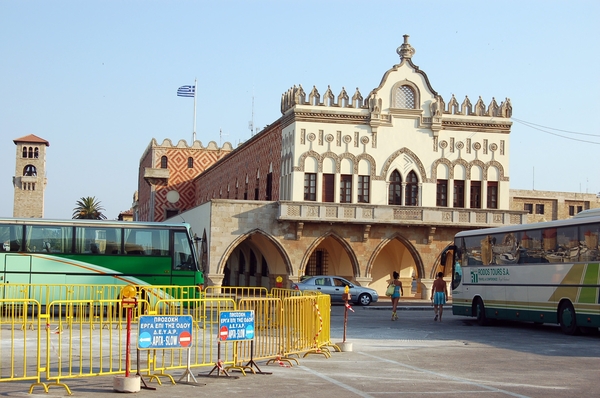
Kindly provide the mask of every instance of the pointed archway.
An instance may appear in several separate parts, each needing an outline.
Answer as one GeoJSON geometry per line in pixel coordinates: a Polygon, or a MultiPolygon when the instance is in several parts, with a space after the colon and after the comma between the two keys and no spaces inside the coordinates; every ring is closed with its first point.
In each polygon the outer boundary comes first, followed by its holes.
{"type": "Polygon", "coordinates": [[[336,233],[330,231],[319,237],[310,245],[307,248],[301,263],[301,267],[298,273],[302,276],[307,275],[334,275],[344,277],[355,282],[357,277],[361,277],[360,268],[355,254],[350,244],[336,233]]]}
{"type": "Polygon", "coordinates": [[[235,239],[225,251],[219,263],[218,271],[224,275],[222,286],[232,286],[265,287],[269,289],[275,286],[275,278],[281,275],[284,279],[284,286],[287,286],[288,275],[293,275],[290,259],[278,241],[261,230],[255,229],[235,239]]]}
{"type": "Polygon", "coordinates": [[[368,286],[377,290],[380,294],[384,294],[386,288],[391,278],[394,271],[399,272],[404,290],[404,297],[409,297],[417,295],[417,286],[412,282],[424,277],[424,265],[421,257],[416,249],[409,240],[400,234],[395,235],[382,241],[373,252],[369,260],[367,267],[367,272],[372,277],[372,281],[368,286]]]}

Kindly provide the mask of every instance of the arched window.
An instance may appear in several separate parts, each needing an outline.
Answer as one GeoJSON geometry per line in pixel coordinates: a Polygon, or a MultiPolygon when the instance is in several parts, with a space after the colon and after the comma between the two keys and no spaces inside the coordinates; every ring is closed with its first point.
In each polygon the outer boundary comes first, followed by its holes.
{"type": "Polygon", "coordinates": [[[39,148],[35,148],[34,151],[34,158],[39,158],[39,148]]]}
{"type": "Polygon", "coordinates": [[[188,168],[193,168],[194,166],[194,161],[193,157],[188,157],[188,168]]]}
{"type": "Polygon", "coordinates": [[[28,150],[26,146],[23,146],[23,150],[22,155],[23,158],[27,158],[27,156],[28,150]]]}
{"type": "Polygon", "coordinates": [[[415,100],[416,96],[413,88],[407,85],[403,85],[398,87],[396,91],[395,100],[396,108],[405,109],[415,109],[415,100]]]}
{"type": "Polygon", "coordinates": [[[37,171],[35,166],[31,165],[26,165],[23,171],[23,176],[37,176],[37,171]]]}
{"type": "Polygon", "coordinates": [[[29,152],[28,156],[29,158],[33,158],[33,148],[31,147],[29,147],[29,152]]]}
{"type": "Polygon", "coordinates": [[[416,173],[412,171],[408,174],[407,178],[405,196],[406,200],[405,205],[408,206],[418,206],[418,181],[416,173]]]}
{"type": "Polygon", "coordinates": [[[168,163],[167,156],[162,156],[161,159],[161,168],[166,169],[168,165],[168,163]]]}
{"type": "Polygon", "coordinates": [[[402,195],[402,180],[400,175],[398,171],[394,170],[390,177],[389,190],[389,194],[388,205],[401,205],[402,195]]]}

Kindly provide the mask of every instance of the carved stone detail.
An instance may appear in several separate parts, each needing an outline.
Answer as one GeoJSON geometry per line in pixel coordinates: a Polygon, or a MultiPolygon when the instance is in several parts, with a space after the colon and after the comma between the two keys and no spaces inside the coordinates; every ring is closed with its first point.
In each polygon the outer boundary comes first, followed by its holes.
{"type": "Polygon", "coordinates": [[[328,207],[325,207],[325,218],[337,218],[337,207],[330,206],[326,206],[328,207]]]}
{"type": "Polygon", "coordinates": [[[368,239],[371,228],[371,226],[370,224],[366,224],[364,225],[363,234],[363,242],[366,242],[368,239]]]}

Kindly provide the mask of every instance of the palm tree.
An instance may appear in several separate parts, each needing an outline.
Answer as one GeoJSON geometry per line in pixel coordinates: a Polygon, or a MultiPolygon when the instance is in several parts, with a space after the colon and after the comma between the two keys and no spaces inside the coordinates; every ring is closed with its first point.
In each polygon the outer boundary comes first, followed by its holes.
{"type": "Polygon", "coordinates": [[[73,219],[104,219],[108,218],[101,212],[105,209],[100,206],[100,202],[96,201],[95,197],[83,197],[76,202],[76,206],[73,212],[73,219]]]}

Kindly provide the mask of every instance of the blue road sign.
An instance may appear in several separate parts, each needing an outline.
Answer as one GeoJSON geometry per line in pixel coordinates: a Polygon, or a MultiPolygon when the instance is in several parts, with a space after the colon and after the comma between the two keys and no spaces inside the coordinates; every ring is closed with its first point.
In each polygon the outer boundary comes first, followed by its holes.
{"type": "Polygon", "coordinates": [[[178,348],[186,348],[192,346],[192,316],[188,315],[182,316],[140,316],[139,320],[138,335],[138,349],[178,348]]]}
{"type": "Polygon", "coordinates": [[[254,325],[254,311],[220,311],[219,338],[222,341],[229,341],[252,340],[254,337],[255,326],[254,325]]]}

